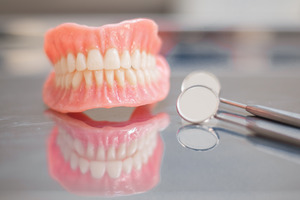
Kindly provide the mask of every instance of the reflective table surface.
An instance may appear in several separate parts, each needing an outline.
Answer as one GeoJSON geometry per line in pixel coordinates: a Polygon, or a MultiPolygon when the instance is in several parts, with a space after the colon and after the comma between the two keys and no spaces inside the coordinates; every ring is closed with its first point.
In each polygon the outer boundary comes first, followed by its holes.
{"type": "MultiPolygon", "coordinates": [[[[63,114],[50,110],[42,102],[42,87],[51,67],[43,51],[43,36],[38,34],[15,35],[4,31],[0,36],[0,106],[0,199],[84,199],[93,196],[98,199],[115,197],[123,199],[300,199],[300,147],[259,137],[244,128],[213,119],[206,126],[213,127],[217,136],[213,146],[205,151],[195,151],[183,147],[177,140],[177,131],[186,123],[181,120],[176,111],[176,100],[180,92],[181,82],[187,74],[195,70],[204,70],[215,74],[220,80],[222,87],[221,96],[230,99],[244,103],[259,104],[300,113],[300,56],[299,45],[300,33],[271,30],[245,31],[228,30],[220,31],[204,31],[166,30],[161,25],[161,35],[164,42],[163,51],[169,62],[171,69],[171,87],[168,97],[155,105],[130,108],[96,109],[74,114],[63,114]]],[[[244,115],[249,115],[240,109],[221,105],[220,109],[244,115]]],[[[50,27],[55,23],[43,25],[42,30],[50,27]]]]}

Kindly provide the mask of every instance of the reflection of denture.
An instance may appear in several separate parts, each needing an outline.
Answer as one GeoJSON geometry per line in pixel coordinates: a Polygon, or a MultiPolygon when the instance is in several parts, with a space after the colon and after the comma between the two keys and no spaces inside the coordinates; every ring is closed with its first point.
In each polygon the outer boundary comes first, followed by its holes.
{"type": "Polygon", "coordinates": [[[69,191],[77,194],[90,195],[100,195],[109,196],[131,194],[143,192],[153,188],[159,181],[159,176],[161,158],[163,149],[163,144],[158,132],[167,126],[169,122],[169,118],[166,114],[162,113],[155,116],[151,116],[145,107],[138,107],[127,122],[101,122],[93,121],[85,115],[80,113],[66,115],[50,111],[47,113],[53,118],[57,125],[54,129],[48,141],[48,152],[50,173],[59,183],[69,191]]]}
{"type": "Polygon", "coordinates": [[[164,58],[158,55],[161,45],[161,41],[157,34],[158,31],[157,26],[153,21],[145,19],[139,19],[137,20],[125,21],[119,24],[102,26],[101,28],[82,26],[75,24],[63,24],[54,29],[48,31],[45,37],[45,51],[54,66],[54,70],[50,75],[44,87],[44,102],[52,108],[61,112],[77,112],[97,107],[133,106],[137,106],[156,102],[165,98],[169,89],[169,68],[167,63],[164,58]]]}

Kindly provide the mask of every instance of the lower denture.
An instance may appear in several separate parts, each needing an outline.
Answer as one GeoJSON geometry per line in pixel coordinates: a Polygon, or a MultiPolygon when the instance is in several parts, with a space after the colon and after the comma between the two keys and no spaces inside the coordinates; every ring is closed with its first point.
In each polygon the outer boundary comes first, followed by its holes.
{"type": "Polygon", "coordinates": [[[169,90],[169,82],[170,70],[168,65],[164,58],[157,54],[160,48],[161,42],[157,35],[157,27],[153,21],[144,19],[137,19],[139,20],[126,21],[116,25],[109,25],[98,28],[93,28],[72,24],[62,25],[48,32],[45,39],[45,50],[49,58],[54,65],[54,70],[50,75],[44,86],[43,96],[45,103],[53,109],[62,112],[78,112],[93,108],[102,107],[108,108],[119,106],[129,106],[134,107],[159,101],[165,98],[169,90]],[[75,39],[76,35],[79,39],[72,45],[69,37],[75,39]],[[87,35],[82,35],[82,31],[88,33],[87,35]],[[71,32],[73,36],[68,36],[71,32]]]}

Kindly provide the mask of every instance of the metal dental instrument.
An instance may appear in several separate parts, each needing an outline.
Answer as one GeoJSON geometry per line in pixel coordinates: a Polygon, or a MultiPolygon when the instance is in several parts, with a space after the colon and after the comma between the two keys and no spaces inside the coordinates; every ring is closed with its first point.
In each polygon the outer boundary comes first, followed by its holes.
{"type": "MultiPolygon", "coordinates": [[[[250,113],[254,115],[279,122],[298,127],[300,127],[300,114],[281,110],[268,107],[259,105],[248,105],[229,100],[223,98],[219,98],[219,102],[220,102],[237,107],[243,108],[250,113]]],[[[199,86],[204,86],[211,89],[217,96],[217,99],[221,87],[219,82],[217,78],[212,74],[201,71],[196,71],[188,75],[184,80],[182,84],[182,91],[183,91],[177,101],[181,101],[182,96],[188,95],[191,96],[190,91],[188,93],[187,91],[194,86],[198,85],[199,86]]],[[[212,117],[215,112],[211,111],[212,115],[205,117],[201,116],[202,120],[193,118],[192,120],[186,120],[193,123],[199,123],[208,119],[212,117]]],[[[202,100],[201,102],[193,104],[194,107],[196,107],[201,103],[206,103],[202,100]]],[[[197,89],[198,94],[200,89],[197,89]]],[[[196,89],[190,89],[195,91],[196,89]]],[[[205,107],[203,104],[201,107],[205,107]]],[[[198,108],[194,110],[199,110],[198,108]]],[[[179,105],[177,102],[177,106],[179,105]]]]}

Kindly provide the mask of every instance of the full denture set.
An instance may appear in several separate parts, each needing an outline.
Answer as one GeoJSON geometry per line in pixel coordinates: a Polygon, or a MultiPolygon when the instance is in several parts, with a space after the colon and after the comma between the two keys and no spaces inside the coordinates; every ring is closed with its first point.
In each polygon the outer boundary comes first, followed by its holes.
{"type": "Polygon", "coordinates": [[[88,109],[102,107],[108,108],[119,106],[126,106],[135,107],[156,102],[165,98],[169,89],[169,66],[163,57],[158,54],[161,45],[161,41],[157,33],[158,31],[157,26],[153,21],[146,19],[138,19],[134,20],[126,21],[113,25],[106,25],[98,28],[94,27],[90,27],[67,23],[50,30],[46,33],[44,49],[47,55],[54,66],[54,68],[45,84],[44,88],[43,97],[46,104],[53,109],[62,112],[80,112],[88,109]]]}

